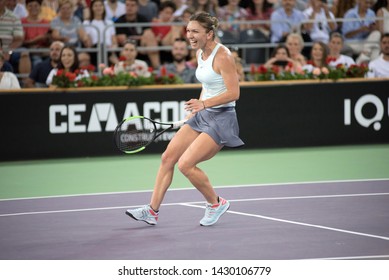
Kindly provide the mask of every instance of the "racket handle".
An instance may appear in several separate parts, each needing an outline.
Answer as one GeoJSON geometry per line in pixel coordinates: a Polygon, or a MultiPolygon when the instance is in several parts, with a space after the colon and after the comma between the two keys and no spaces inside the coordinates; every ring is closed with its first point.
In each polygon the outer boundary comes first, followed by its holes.
{"type": "Polygon", "coordinates": [[[184,124],[186,120],[181,120],[179,121],[171,123],[173,124],[173,128],[178,128],[184,125],[184,124]]]}

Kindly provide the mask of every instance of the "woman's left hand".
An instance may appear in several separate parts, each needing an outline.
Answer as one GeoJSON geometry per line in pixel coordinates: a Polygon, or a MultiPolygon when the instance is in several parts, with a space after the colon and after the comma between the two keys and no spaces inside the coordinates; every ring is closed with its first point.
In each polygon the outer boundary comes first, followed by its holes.
{"type": "Polygon", "coordinates": [[[192,99],[186,102],[185,103],[185,110],[189,112],[193,113],[193,114],[205,109],[205,106],[203,101],[198,99],[192,99]]]}

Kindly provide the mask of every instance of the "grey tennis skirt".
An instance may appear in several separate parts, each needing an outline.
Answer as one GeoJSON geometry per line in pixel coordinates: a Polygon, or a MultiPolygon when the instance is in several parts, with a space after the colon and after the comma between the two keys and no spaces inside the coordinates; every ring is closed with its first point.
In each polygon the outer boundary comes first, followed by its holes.
{"type": "Polygon", "coordinates": [[[208,108],[197,113],[190,119],[186,122],[190,127],[196,131],[205,133],[211,136],[215,142],[219,145],[230,147],[238,147],[244,145],[244,143],[239,137],[239,127],[237,119],[236,112],[234,107],[223,107],[219,108],[208,108]]]}

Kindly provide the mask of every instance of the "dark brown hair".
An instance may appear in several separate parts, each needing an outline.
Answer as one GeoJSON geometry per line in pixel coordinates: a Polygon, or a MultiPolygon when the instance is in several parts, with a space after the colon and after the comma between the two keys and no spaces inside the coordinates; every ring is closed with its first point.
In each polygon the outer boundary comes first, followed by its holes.
{"type": "Polygon", "coordinates": [[[200,22],[198,23],[208,31],[206,32],[213,31],[213,38],[215,38],[217,29],[219,25],[218,19],[215,17],[206,12],[200,12],[194,14],[190,17],[190,21],[195,21],[200,22]]]}

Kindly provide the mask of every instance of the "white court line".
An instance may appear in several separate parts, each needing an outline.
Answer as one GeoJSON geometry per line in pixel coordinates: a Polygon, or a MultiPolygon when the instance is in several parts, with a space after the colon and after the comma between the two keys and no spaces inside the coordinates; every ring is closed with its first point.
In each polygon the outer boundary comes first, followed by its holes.
{"type": "MultiPolygon", "coordinates": [[[[372,182],[389,181],[389,178],[377,178],[373,179],[357,179],[335,180],[312,181],[290,182],[272,183],[254,184],[236,185],[214,186],[215,189],[224,188],[257,187],[280,186],[300,185],[315,184],[343,183],[364,182],[372,182]]],[[[107,195],[118,195],[122,194],[143,193],[150,193],[154,190],[150,189],[151,190],[139,190],[135,191],[115,192],[93,193],[82,194],[60,195],[34,197],[14,198],[0,199],[0,202],[5,201],[32,200],[39,199],[61,198],[74,197],[96,196],[107,195]]],[[[168,191],[176,191],[195,190],[192,186],[187,188],[172,188],[168,191]]]]}
{"type": "MultiPolygon", "coordinates": [[[[286,223],[304,226],[308,227],[312,227],[322,229],[340,232],[345,233],[362,236],[366,237],[370,237],[379,239],[388,240],[389,242],[389,237],[376,235],[369,234],[358,232],[346,230],[335,228],[323,226],[312,224],[305,223],[288,220],[270,217],[261,215],[253,214],[242,212],[228,210],[228,213],[233,214],[244,216],[259,218],[269,220],[286,223]]],[[[204,206],[194,205],[187,203],[182,203],[181,205],[190,207],[201,208],[205,208],[204,206]]]]}
{"type": "Polygon", "coordinates": [[[359,193],[357,194],[349,194],[329,195],[325,195],[305,196],[301,196],[281,197],[276,197],[258,198],[238,199],[227,199],[231,202],[245,202],[251,201],[272,200],[285,200],[302,199],[323,198],[332,198],[347,197],[351,197],[372,196],[376,196],[389,195],[389,193],[359,193]]]}
{"type": "Polygon", "coordinates": [[[389,258],[389,255],[370,255],[366,256],[355,256],[337,257],[320,258],[316,258],[300,259],[303,260],[347,260],[356,259],[356,260],[360,259],[364,260],[369,259],[378,259],[389,258]]]}
{"type": "MultiPolygon", "coordinates": [[[[367,237],[377,238],[378,239],[389,240],[389,237],[369,234],[335,228],[305,223],[282,219],[275,218],[267,216],[253,214],[229,210],[228,213],[244,216],[252,217],[270,220],[280,222],[316,228],[323,229],[345,233],[367,237]]],[[[27,212],[17,213],[1,214],[0,217],[7,217],[16,216],[31,215],[46,214],[65,213],[80,212],[108,210],[123,209],[134,207],[139,207],[143,205],[137,205],[135,206],[123,206],[109,207],[93,208],[77,209],[59,210],[45,211],[27,212]]],[[[256,198],[248,199],[243,199],[229,200],[232,202],[259,201],[267,200],[294,199],[322,198],[347,197],[368,196],[389,195],[389,193],[372,193],[368,194],[351,194],[333,195],[311,196],[285,197],[256,198]]],[[[200,208],[204,209],[204,206],[195,205],[193,204],[203,203],[205,202],[197,202],[169,203],[162,204],[162,206],[175,206],[179,205],[184,206],[200,208]]]]}
{"type": "MultiPolygon", "coordinates": [[[[58,210],[42,211],[24,212],[12,213],[4,214],[0,214],[0,218],[3,217],[21,216],[28,215],[50,214],[63,213],[83,212],[111,210],[124,209],[142,207],[145,205],[143,204],[141,205],[133,205],[129,206],[129,205],[124,206],[106,207],[86,208],[58,210]]],[[[165,203],[167,204],[162,204],[162,206],[174,206],[181,205],[181,203],[165,203]]],[[[202,202],[186,202],[189,203],[204,203],[202,202]]]]}
{"type": "MultiPolygon", "coordinates": [[[[245,199],[229,199],[230,202],[242,202],[255,201],[278,200],[306,199],[327,198],[348,197],[375,196],[389,195],[389,193],[361,193],[359,194],[350,194],[328,195],[304,196],[282,197],[253,198],[245,199]]],[[[49,214],[78,212],[97,211],[108,210],[123,209],[141,207],[145,205],[127,205],[125,206],[105,207],[87,208],[56,210],[43,211],[23,212],[12,213],[4,214],[0,214],[0,217],[20,216],[27,215],[49,214]]],[[[204,201],[193,201],[191,202],[164,203],[160,206],[173,206],[191,204],[204,204],[204,201]]]]}

